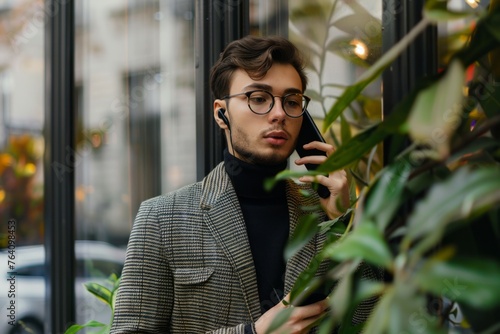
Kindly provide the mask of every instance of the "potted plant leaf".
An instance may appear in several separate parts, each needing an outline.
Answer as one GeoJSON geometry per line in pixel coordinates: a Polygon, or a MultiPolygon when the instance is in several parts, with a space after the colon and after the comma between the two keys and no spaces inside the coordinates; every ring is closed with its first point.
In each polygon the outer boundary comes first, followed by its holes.
{"type": "MultiPolygon", "coordinates": [[[[320,224],[308,224],[296,234],[289,244],[286,254],[290,257],[318,231],[328,234],[322,252],[298,280],[292,292],[292,300],[302,298],[325,280],[336,284],[330,296],[331,310],[320,322],[320,333],[330,333],[336,327],[340,333],[448,333],[453,326],[476,332],[494,333],[500,331],[500,322],[497,317],[500,307],[500,72],[500,6],[496,0],[484,12],[455,12],[447,9],[444,1],[426,1],[422,21],[391,49],[370,66],[355,84],[348,86],[326,114],[323,125],[325,133],[371,82],[377,79],[423,30],[430,25],[466,17],[475,23],[466,44],[454,52],[440,72],[424,79],[407,95],[403,97],[388,117],[343,142],[316,172],[323,173],[341,169],[350,170],[384,141],[397,137],[411,143],[368,180],[348,211],[338,219],[320,224]],[[354,327],[350,320],[360,302],[376,297],[377,302],[366,322],[354,327]],[[384,274],[384,280],[368,280],[358,273],[362,265],[380,269],[384,274]],[[329,260],[333,267],[325,277],[314,277],[317,261],[329,260]],[[468,80],[466,74],[471,72],[475,75],[468,80]]],[[[277,176],[269,185],[277,180],[297,176],[299,172],[285,171],[277,176]]]]}

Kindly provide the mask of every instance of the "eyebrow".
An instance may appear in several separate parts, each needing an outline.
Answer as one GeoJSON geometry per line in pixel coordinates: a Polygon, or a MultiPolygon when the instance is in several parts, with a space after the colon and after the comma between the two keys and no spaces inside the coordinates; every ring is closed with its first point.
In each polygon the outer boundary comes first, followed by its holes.
{"type": "MultiPolygon", "coordinates": [[[[273,91],[273,87],[269,85],[260,83],[252,83],[252,84],[245,86],[243,90],[246,91],[253,89],[257,89],[264,90],[271,92],[273,91]]],[[[285,88],[284,94],[295,93],[303,94],[302,93],[302,91],[296,88],[287,88],[286,90],[285,88]]]]}

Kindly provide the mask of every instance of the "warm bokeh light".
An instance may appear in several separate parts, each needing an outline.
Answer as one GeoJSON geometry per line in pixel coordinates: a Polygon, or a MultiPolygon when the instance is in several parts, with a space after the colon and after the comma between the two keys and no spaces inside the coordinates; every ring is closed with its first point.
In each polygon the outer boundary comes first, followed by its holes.
{"type": "Polygon", "coordinates": [[[75,198],[77,202],[83,202],[85,198],[85,190],[82,186],[78,186],[75,191],[75,198]]]}
{"type": "Polygon", "coordinates": [[[94,193],[94,188],[93,186],[83,185],[78,185],[75,190],[75,198],[77,202],[82,202],[86,199],[88,195],[94,193]]]}
{"type": "Polygon", "coordinates": [[[36,172],[36,165],[32,163],[27,163],[24,168],[24,175],[29,176],[31,176],[35,174],[36,172]]]}
{"type": "Polygon", "coordinates": [[[480,0],[465,0],[466,3],[472,8],[477,8],[479,6],[480,0]]]}
{"type": "Polygon", "coordinates": [[[350,43],[354,48],[354,53],[360,58],[364,60],[367,59],[368,55],[368,48],[366,45],[366,44],[359,40],[355,39],[350,42],[350,43]]]}

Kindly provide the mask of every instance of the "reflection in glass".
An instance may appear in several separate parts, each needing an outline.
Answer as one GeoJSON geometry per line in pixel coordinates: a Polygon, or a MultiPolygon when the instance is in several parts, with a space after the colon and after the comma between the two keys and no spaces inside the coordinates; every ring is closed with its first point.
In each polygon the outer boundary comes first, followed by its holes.
{"type": "Polygon", "coordinates": [[[0,1],[0,278],[0,306],[4,311],[0,327],[0,333],[7,333],[12,330],[18,330],[21,323],[33,333],[40,334],[43,330],[45,303],[44,254],[44,205],[43,182],[43,161],[44,141],[43,137],[44,107],[44,9],[41,1],[30,0],[26,1],[0,1]],[[8,293],[12,286],[12,273],[19,269],[19,276],[14,277],[15,295],[8,293]],[[13,302],[15,306],[15,319],[10,318],[8,308],[13,302]]]}
{"type": "Polygon", "coordinates": [[[0,222],[0,248],[7,247],[7,221],[12,218],[17,222],[16,235],[16,242],[18,246],[43,243],[43,181],[42,158],[44,146],[42,134],[44,113],[43,107],[44,103],[43,30],[43,9],[37,1],[27,1],[17,5],[9,1],[0,1],[0,222]]]}
{"type": "Polygon", "coordinates": [[[77,235],[79,239],[98,239],[118,245],[125,246],[136,213],[142,201],[196,181],[195,147],[194,36],[193,28],[194,1],[121,1],[104,2],[92,1],[79,3],[76,9],[76,70],[78,126],[79,157],[81,161],[76,170],[77,188],[76,205],[77,235]]]}

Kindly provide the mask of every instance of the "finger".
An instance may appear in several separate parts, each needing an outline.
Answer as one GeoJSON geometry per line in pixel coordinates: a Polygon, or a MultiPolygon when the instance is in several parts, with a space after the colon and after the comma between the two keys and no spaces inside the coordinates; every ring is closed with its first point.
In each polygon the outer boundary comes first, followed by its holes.
{"type": "Polygon", "coordinates": [[[306,156],[295,160],[295,164],[299,165],[310,164],[314,164],[319,165],[325,161],[326,161],[326,157],[321,155],[313,155],[309,156],[306,156]]]}
{"type": "Polygon", "coordinates": [[[345,172],[343,171],[340,171],[329,174],[328,179],[329,184],[339,189],[340,190],[348,186],[348,180],[345,172]]]}
{"type": "Polygon", "coordinates": [[[308,319],[317,317],[323,314],[327,308],[328,307],[328,303],[326,300],[322,300],[315,303],[303,306],[294,307],[294,317],[298,319],[308,319]]]}
{"type": "Polygon", "coordinates": [[[299,181],[307,183],[320,183],[326,186],[328,186],[328,177],[327,177],[323,175],[317,175],[315,176],[301,176],[299,179],[299,181]]]}
{"type": "Polygon", "coordinates": [[[347,172],[344,170],[337,170],[331,173],[331,175],[336,178],[347,178],[347,172]]]}
{"type": "Polygon", "coordinates": [[[321,314],[313,317],[308,318],[303,320],[303,322],[302,327],[303,325],[305,329],[308,329],[303,333],[310,333],[307,331],[312,327],[318,325],[320,320],[327,314],[325,312],[321,314]]]}
{"type": "Polygon", "coordinates": [[[318,141],[314,141],[303,145],[304,150],[305,149],[317,149],[326,152],[328,157],[331,153],[335,152],[334,151],[334,147],[330,144],[318,141]]]}

